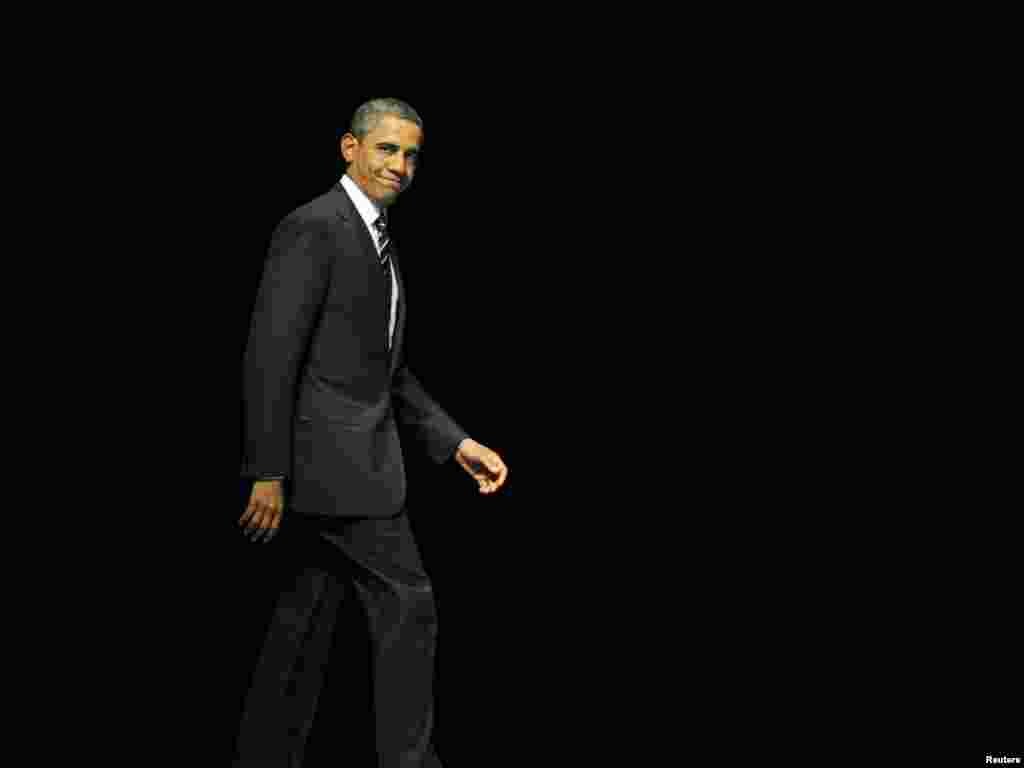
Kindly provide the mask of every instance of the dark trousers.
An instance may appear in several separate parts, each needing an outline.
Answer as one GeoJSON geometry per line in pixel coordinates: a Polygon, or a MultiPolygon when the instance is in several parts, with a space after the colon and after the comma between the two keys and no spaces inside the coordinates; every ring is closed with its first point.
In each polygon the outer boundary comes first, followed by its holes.
{"type": "MultiPolygon", "coordinates": [[[[359,660],[329,659],[337,617],[344,600],[354,597],[361,601],[368,621],[372,661],[374,723],[378,758],[374,768],[443,768],[431,743],[434,707],[432,689],[437,620],[431,583],[424,570],[406,513],[386,519],[312,517],[286,511],[278,537],[267,546],[278,550],[285,564],[285,579],[247,695],[237,742],[236,768],[300,768],[328,666],[359,660]]],[[[317,722],[317,744],[329,741],[338,765],[346,764],[346,740],[355,741],[345,724],[321,720],[317,722]]],[[[338,626],[337,632],[363,631],[358,627],[338,626]]]]}

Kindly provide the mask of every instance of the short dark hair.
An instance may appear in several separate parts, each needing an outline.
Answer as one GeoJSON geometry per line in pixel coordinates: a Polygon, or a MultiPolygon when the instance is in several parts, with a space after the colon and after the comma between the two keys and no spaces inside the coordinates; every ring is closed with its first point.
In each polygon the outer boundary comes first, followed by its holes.
{"type": "Polygon", "coordinates": [[[375,128],[381,118],[385,115],[392,115],[413,122],[423,131],[423,122],[419,115],[408,103],[396,98],[375,98],[364,103],[355,110],[350,125],[350,131],[357,139],[361,140],[375,128]]]}

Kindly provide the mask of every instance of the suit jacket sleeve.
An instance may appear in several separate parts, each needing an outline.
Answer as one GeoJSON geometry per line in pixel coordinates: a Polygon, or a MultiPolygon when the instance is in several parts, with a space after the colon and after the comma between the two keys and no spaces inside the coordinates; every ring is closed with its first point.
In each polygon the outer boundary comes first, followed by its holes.
{"type": "Polygon", "coordinates": [[[244,419],[245,435],[243,450],[242,475],[251,478],[290,475],[292,459],[292,425],[299,376],[327,289],[330,263],[321,225],[290,216],[282,221],[274,231],[253,312],[243,366],[244,419]]]}
{"type": "Polygon", "coordinates": [[[392,395],[397,421],[411,430],[413,436],[425,449],[429,457],[436,463],[440,464],[451,458],[461,441],[469,436],[426,392],[422,386],[406,365],[402,364],[396,370],[392,383],[392,395]]]}

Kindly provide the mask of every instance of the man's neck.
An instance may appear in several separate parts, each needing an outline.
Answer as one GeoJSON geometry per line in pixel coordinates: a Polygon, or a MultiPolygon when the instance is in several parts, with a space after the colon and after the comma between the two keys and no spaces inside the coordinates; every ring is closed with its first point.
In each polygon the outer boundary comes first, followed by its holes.
{"type": "Polygon", "coordinates": [[[355,179],[346,172],[343,178],[348,178],[348,183],[344,184],[351,196],[359,196],[358,207],[361,209],[365,208],[366,210],[372,212],[370,216],[373,220],[382,213],[384,208],[367,195],[355,179]]]}

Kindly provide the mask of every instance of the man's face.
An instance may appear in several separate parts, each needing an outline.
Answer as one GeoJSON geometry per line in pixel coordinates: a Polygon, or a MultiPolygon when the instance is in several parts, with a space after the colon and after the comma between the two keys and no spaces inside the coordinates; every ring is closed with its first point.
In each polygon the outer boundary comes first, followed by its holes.
{"type": "Polygon", "coordinates": [[[361,140],[347,132],[341,140],[342,155],[348,163],[347,173],[370,199],[385,207],[393,203],[399,194],[411,184],[422,143],[422,132],[416,124],[393,115],[383,115],[373,129],[361,140]]]}

